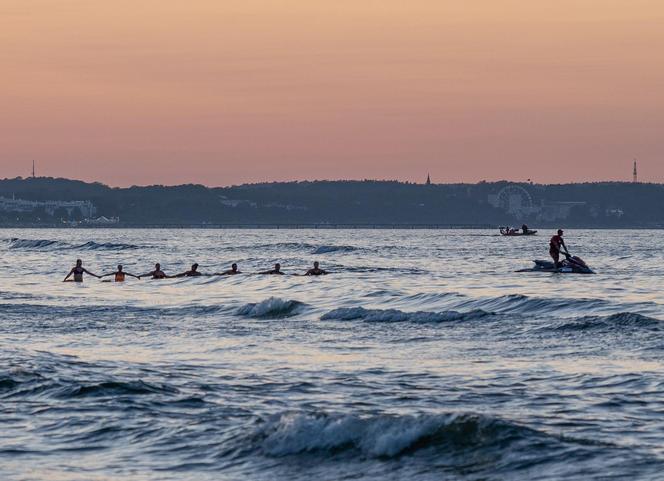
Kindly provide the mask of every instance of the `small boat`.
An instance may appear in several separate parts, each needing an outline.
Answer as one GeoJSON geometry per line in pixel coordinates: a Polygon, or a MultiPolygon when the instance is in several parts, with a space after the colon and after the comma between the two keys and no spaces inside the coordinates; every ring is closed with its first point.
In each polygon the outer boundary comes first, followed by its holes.
{"type": "Polygon", "coordinates": [[[500,229],[500,234],[503,236],[527,236],[536,235],[538,231],[536,230],[529,229],[525,232],[521,230],[517,229],[513,229],[502,227],[500,229]]]}

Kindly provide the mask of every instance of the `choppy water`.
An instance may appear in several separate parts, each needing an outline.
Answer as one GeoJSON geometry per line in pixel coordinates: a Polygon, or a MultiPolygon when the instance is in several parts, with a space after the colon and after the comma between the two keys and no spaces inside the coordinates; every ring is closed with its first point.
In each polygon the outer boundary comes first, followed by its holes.
{"type": "Polygon", "coordinates": [[[660,231],[568,231],[568,246],[599,273],[593,276],[513,273],[547,254],[547,236],[502,239],[487,231],[316,231],[0,230],[0,475],[1,479],[135,480],[310,479],[517,480],[662,479],[664,456],[664,312],[661,293],[664,282],[664,237],[660,231]],[[202,272],[221,271],[236,261],[245,273],[267,269],[278,260],[286,272],[303,272],[315,259],[335,274],[320,278],[253,276],[102,283],[89,277],[83,285],[60,282],[78,256],[93,273],[108,272],[119,262],[131,273],[148,272],[156,261],[173,274],[198,261],[202,272]]]}

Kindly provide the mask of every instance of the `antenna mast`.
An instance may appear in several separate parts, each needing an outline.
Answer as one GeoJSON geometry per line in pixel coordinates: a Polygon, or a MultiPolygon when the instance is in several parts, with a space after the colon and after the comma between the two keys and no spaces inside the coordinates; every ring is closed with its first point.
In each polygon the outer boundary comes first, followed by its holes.
{"type": "Polygon", "coordinates": [[[637,167],[637,163],[636,159],[634,159],[633,170],[633,183],[637,183],[638,182],[637,167]]]}

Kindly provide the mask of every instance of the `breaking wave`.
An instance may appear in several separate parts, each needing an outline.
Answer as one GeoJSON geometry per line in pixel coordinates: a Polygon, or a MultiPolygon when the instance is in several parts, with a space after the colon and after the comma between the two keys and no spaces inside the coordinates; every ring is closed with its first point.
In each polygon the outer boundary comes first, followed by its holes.
{"type": "Polygon", "coordinates": [[[322,315],[321,320],[360,320],[368,322],[416,322],[425,323],[446,322],[479,319],[480,318],[492,315],[493,314],[479,309],[464,313],[455,311],[431,312],[424,311],[406,312],[395,309],[366,309],[362,307],[354,307],[350,308],[339,308],[322,315]]]}
{"type": "Polygon", "coordinates": [[[261,318],[272,319],[288,317],[298,314],[306,304],[293,300],[284,300],[280,298],[271,297],[257,303],[249,303],[244,305],[237,310],[237,315],[254,318],[261,318]]]}
{"type": "Polygon", "coordinates": [[[334,454],[351,451],[363,456],[377,458],[392,458],[427,449],[443,451],[447,454],[456,450],[495,449],[503,452],[520,447],[525,447],[527,443],[550,443],[561,442],[557,438],[523,426],[497,418],[468,414],[408,415],[401,416],[389,415],[379,415],[364,417],[354,415],[294,414],[279,414],[266,420],[256,434],[262,452],[268,456],[279,457],[308,453],[334,454]]]}

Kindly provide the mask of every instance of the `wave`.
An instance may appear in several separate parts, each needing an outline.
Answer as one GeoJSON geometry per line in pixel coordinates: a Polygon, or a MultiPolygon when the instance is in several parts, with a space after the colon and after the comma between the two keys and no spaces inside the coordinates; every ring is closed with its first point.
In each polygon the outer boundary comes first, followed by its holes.
{"type": "Polygon", "coordinates": [[[93,241],[89,241],[82,244],[73,244],[61,241],[46,239],[30,239],[12,238],[7,240],[9,245],[9,249],[26,250],[41,250],[45,251],[52,250],[116,250],[114,251],[138,249],[142,247],[133,244],[119,243],[98,243],[93,241]]]}
{"type": "Polygon", "coordinates": [[[343,246],[327,245],[322,245],[314,249],[311,253],[315,255],[324,254],[335,252],[351,252],[357,250],[357,248],[352,246],[348,246],[342,245],[343,246]]]}
{"type": "Polygon", "coordinates": [[[305,305],[304,303],[293,300],[283,300],[274,296],[257,303],[249,303],[244,305],[237,310],[235,314],[247,317],[274,319],[294,316],[300,312],[305,305]]]}
{"type": "Polygon", "coordinates": [[[505,312],[523,314],[541,313],[542,312],[558,314],[562,310],[572,310],[576,311],[581,310],[595,309],[605,307],[611,303],[602,299],[583,298],[579,299],[551,298],[545,298],[531,297],[519,294],[511,294],[494,298],[482,299],[469,299],[456,305],[456,307],[473,308],[487,310],[494,312],[505,312]]]}
{"type": "Polygon", "coordinates": [[[64,397],[68,398],[75,397],[105,397],[130,396],[148,394],[175,394],[179,392],[176,388],[165,385],[156,385],[139,380],[137,381],[111,381],[89,384],[78,385],[65,389],[60,393],[60,397],[64,397]]]}
{"type": "Polygon", "coordinates": [[[446,322],[472,320],[492,315],[492,313],[478,309],[465,313],[454,311],[430,312],[424,311],[406,312],[395,309],[366,309],[362,307],[354,307],[350,308],[339,308],[322,315],[321,320],[360,320],[368,322],[412,322],[427,323],[446,322]]]}
{"type": "Polygon", "coordinates": [[[232,308],[222,305],[209,305],[193,304],[177,306],[150,307],[129,305],[122,306],[102,305],[93,304],[80,306],[73,306],[48,304],[0,302],[0,310],[3,314],[3,329],[10,329],[14,332],[29,332],[51,330],[66,332],[89,330],[116,329],[142,330],[149,329],[156,330],[170,328],[158,321],[169,319],[209,318],[216,319],[212,315],[227,311],[232,312],[232,308]],[[142,322],[135,322],[138,318],[142,322]]]}
{"type": "Polygon", "coordinates": [[[133,244],[117,243],[99,243],[92,241],[90,241],[83,244],[76,246],[71,247],[71,249],[82,250],[117,250],[115,251],[124,250],[132,250],[141,248],[142,247],[133,244]]]}
{"type": "Polygon", "coordinates": [[[585,331],[608,330],[621,330],[627,328],[632,330],[637,329],[656,331],[664,329],[664,322],[658,319],[630,312],[624,312],[606,316],[587,316],[576,319],[552,326],[552,329],[558,331],[585,331]]]}
{"type": "Polygon", "coordinates": [[[223,245],[215,248],[220,251],[236,251],[240,250],[247,251],[256,250],[263,251],[276,249],[291,250],[309,251],[316,248],[316,245],[302,242],[279,242],[277,243],[251,244],[243,244],[223,245]]]}
{"type": "MultiPolygon", "coordinates": [[[[0,398],[9,398],[37,396],[52,396],[59,399],[67,399],[89,397],[107,397],[116,398],[122,396],[134,396],[154,394],[169,396],[180,393],[176,387],[161,383],[162,384],[149,383],[142,380],[122,380],[112,379],[100,381],[78,381],[66,378],[62,379],[27,371],[18,371],[0,376],[0,398]]],[[[49,370],[55,367],[63,368],[67,365],[61,361],[54,365],[45,366],[45,369],[49,370]]]]}
{"type": "Polygon", "coordinates": [[[449,455],[454,451],[462,450],[466,453],[474,449],[481,450],[486,454],[491,448],[504,452],[516,446],[526,448],[531,443],[541,448],[546,444],[563,441],[550,435],[502,419],[472,414],[392,415],[387,414],[364,417],[352,415],[304,414],[288,413],[273,416],[265,421],[256,433],[260,448],[265,455],[279,457],[308,453],[335,454],[350,452],[364,457],[393,458],[427,449],[439,451],[449,455]]]}
{"type": "Polygon", "coordinates": [[[42,250],[46,250],[71,247],[70,245],[64,242],[46,239],[28,239],[12,238],[7,240],[10,249],[42,250]]]}

